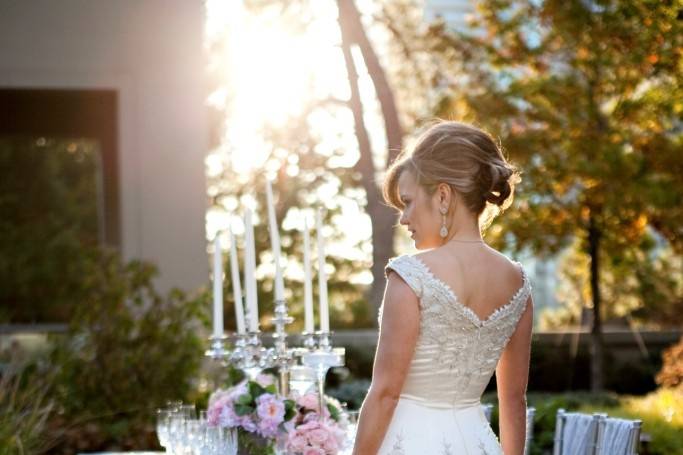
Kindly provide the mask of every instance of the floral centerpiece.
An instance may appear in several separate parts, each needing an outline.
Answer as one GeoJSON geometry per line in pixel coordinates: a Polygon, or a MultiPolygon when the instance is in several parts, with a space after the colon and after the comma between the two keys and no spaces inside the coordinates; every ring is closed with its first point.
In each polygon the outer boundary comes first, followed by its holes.
{"type": "Polygon", "coordinates": [[[320,415],[320,408],[317,394],[309,393],[295,398],[296,408],[296,415],[284,425],[288,430],[284,443],[284,447],[287,454],[298,455],[335,455],[346,445],[346,434],[345,430],[348,422],[340,403],[331,397],[325,396],[326,405],[321,420],[320,415]]]}
{"type": "Polygon", "coordinates": [[[207,412],[207,419],[209,425],[227,428],[236,428],[238,432],[238,454],[261,455],[271,455],[275,453],[275,443],[278,436],[287,432],[284,423],[293,418],[296,414],[294,401],[277,394],[273,378],[268,375],[261,375],[254,380],[243,381],[227,390],[218,390],[211,395],[207,412]]]}
{"type": "Polygon", "coordinates": [[[271,455],[278,453],[277,448],[282,449],[288,455],[336,455],[345,446],[347,419],[339,402],[333,398],[326,396],[326,404],[321,418],[317,393],[309,393],[300,396],[296,394],[289,398],[277,394],[273,376],[261,375],[254,381],[243,381],[227,390],[218,390],[211,395],[207,412],[208,425],[229,428],[236,428],[238,432],[238,454],[261,455],[271,455]]]}

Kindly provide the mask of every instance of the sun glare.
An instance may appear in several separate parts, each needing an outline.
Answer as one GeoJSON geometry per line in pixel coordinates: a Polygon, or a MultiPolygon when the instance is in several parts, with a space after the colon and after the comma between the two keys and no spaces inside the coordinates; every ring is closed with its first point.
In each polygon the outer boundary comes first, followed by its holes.
{"type": "Polygon", "coordinates": [[[220,85],[209,98],[209,102],[226,111],[228,120],[223,146],[231,158],[231,164],[236,172],[246,172],[263,166],[270,149],[260,134],[264,127],[278,128],[283,126],[287,120],[298,115],[311,101],[334,97],[340,99],[346,98],[348,89],[342,55],[338,45],[340,38],[336,20],[336,8],[333,2],[312,2],[311,20],[304,28],[288,22],[277,14],[280,10],[274,7],[253,12],[245,8],[240,1],[209,0],[206,4],[207,8],[206,36],[207,46],[214,52],[210,56],[211,70],[220,76],[220,85]]]}
{"type": "MultiPolygon", "coordinates": [[[[350,96],[346,70],[340,46],[341,37],[337,21],[337,5],[333,0],[316,0],[306,3],[302,15],[294,17],[283,16],[279,6],[263,6],[251,10],[237,0],[206,0],[205,42],[215,89],[206,102],[222,111],[226,122],[221,142],[206,159],[207,177],[218,178],[226,168],[245,183],[255,171],[263,171],[271,178],[282,164],[277,161],[286,157],[286,174],[294,177],[299,173],[298,156],[267,142],[266,130],[282,130],[294,119],[300,119],[316,142],[315,152],[328,158],[328,166],[332,168],[350,168],[359,158],[352,113],[337,101],[347,100],[350,96]]],[[[330,183],[319,187],[316,194],[306,198],[312,204],[322,201],[329,208],[338,207],[343,215],[333,218],[334,230],[350,233],[343,239],[329,244],[329,253],[357,260],[368,257],[368,252],[356,248],[359,242],[367,241],[371,236],[371,221],[353,197],[345,197],[335,178],[330,183]]],[[[221,198],[222,207],[212,207],[207,214],[207,232],[210,236],[232,225],[236,234],[243,231],[236,204],[244,202],[228,196],[221,198]]],[[[361,59],[357,64],[362,98],[371,112],[378,109],[370,80],[361,59]]],[[[303,229],[300,215],[312,211],[312,207],[291,208],[282,223],[282,229],[303,229]]],[[[373,279],[369,273],[360,273],[352,281],[367,284],[373,279]]],[[[379,132],[384,130],[370,114],[366,120],[369,127],[379,132]]],[[[209,197],[218,194],[223,183],[214,183],[208,189],[209,197]]],[[[373,146],[382,151],[383,134],[378,142],[371,130],[373,146]]],[[[296,274],[296,270],[285,270],[286,275],[296,274]]],[[[228,242],[227,235],[223,233],[223,241],[228,242]]]]}

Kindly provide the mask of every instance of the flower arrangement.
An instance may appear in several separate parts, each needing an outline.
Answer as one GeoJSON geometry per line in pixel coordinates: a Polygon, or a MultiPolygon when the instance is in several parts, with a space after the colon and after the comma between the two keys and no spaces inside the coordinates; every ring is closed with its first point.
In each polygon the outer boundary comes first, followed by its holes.
{"type": "Polygon", "coordinates": [[[336,455],[345,445],[347,420],[341,405],[336,399],[326,396],[326,404],[321,419],[317,393],[310,393],[289,398],[277,394],[273,376],[261,375],[254,381],[243,381],[227,390],[218,390],[211,395],[207,412],[208,425],[238,429],[239,453],[254,455],[274,455],[276,443],[289,455],[336,455]]]}
{"type": "Polygon", "coordinates": [[[277,394],[276,389],[272,376],[266,375],[261,375],[254,381],[243,381],[227,390],[218,390],[211,395],[207,412],[207,419],[209,425],[227,428],[237,428],[240,451],[244,453],[269,455],[274,453],[274,442],[279,435],[286,432],[284,423],[293,418],[296,414],[294,401],[277,394]]]}
{"type": "Polygon", "coordinates": [[[346,420],[339,402],[331,397],[325,397],[326,405],[321,420],[318,397],[315,393],[309,393],[296,398],[296,416],[285,425],[289,430],[284,443],[286,453],[306,455],[335,455],[344,447],[346,436],[345,432],[346,420]]]}

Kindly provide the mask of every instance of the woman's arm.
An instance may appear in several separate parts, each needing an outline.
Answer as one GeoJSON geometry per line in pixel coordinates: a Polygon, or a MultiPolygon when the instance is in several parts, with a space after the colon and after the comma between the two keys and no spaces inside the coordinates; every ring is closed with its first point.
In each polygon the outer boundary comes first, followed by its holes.
{"type": "Polygon", "coordinates": [[[528,380],[531,341],[533,322],[533,300],[530,295],[520,320],[500,359],[496,369],[496,378],[499,406],[499,429],[501,444],[505,455],[524,455],[526,428],[526,391],[528,380]]]}
{"type": "Polygon", "coordinates": [[[419,330],[419,307],[418,298],[409,286],[395,273],[389,273],[384,297],[383,312],[378,344],[373,367],[372,383],[361,408],[353,455],[375,455],[381,446],[387,429],[392,417],[412,359],[419,330]]]}

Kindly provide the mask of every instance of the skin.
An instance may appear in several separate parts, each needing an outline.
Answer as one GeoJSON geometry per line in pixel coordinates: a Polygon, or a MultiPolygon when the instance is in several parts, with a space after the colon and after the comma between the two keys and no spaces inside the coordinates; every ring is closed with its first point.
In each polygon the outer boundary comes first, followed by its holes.
{"type": "MultiPolygon", "coordinates": [[[[510,297],[522,286],[521,273],[516,265],[500,253],[477,240],[482,240],[477,215],[467,209],[460,195],[445,184],[439,184],[434,194],[429,195],[418,185],[410,172],[403,172],[398,180],[399,193],[405,205],[401,212],[400,223],[409,230],[418,250],[426,250],[417,255],[435,276],[449,285],[463,305],[469,306],[482,321],[499,307],[509,302],[510,297]],[[441,218],[440,207],[447,207],[446,223],[449,233],[445,239],[440,238],[441,218]]],[[[399,399],[412,358],[419,333],[419,301],[413,290],[393,271],[388,276],[384,297],[384,307],[373,371],[371,386],[361,408],[353,455],[375,455],[382,443],[399,399]]],[[[516,329],[504,350],[496,368],[497,388],[499,403],[499,432],[504,455],[524,455],[526,421],[526,396],[533,317],[533,301],[530,297],[516,329]]]]}

